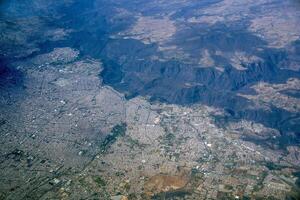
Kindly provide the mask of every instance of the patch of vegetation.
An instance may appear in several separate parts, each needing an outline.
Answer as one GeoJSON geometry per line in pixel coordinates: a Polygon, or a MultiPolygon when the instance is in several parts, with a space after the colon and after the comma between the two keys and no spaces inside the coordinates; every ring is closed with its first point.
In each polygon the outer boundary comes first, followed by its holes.
{"type": "Polygon", "coordinates": [[[191,177],[190,182],[193,187],[198,187],[200,182],[204,181],[203,180],[203,173],[200,173],[197,169],[193,168],[191,172],[192,172],[191,175],[191,177]]]}
{"type": "Polygon", "coordinates": [[[220,192],[220,190],[217,195],[217,199],[222,200],[233,200],[236,198],[230,193],[224,192],[220,192]]]}
{"type": "Polygon", "coordinates": [[[296,183],[297,187],[299,187],[300,189],[300,171],[296,172],[292,174],[297,177],[297,179],[295,183],[296,183]]]}
{"type": "Polygon", "coordinates": [[[124,176],[126,175],[122,172],[119,171],[114,174],[119,177],[124,176]]]}
{"type": "Polygon", "coordinates": [[[129,191],[131,187],[132,186],[128,183],[125,183],[124,185],[124,189],[127,191],[129,191]]]}
{"type": "Polygon", "coordinates": [[[266,178],[268,174],[265,170],[261,175],[258,183],[253,187],[253,191],[256,192],[257,192],[263,188],[263,183],[265,178],[266,178]]]}
{"type": "Polygon", "coordinates": [[[140,149],[145,148],[146,145],[144,144],[142,144],[137,140],[130,137],[127,137],[126,140],[130,149],[134,149],[135,147],[140,148],[140,149]]]}
{"type": "Polygon", "coordinates": [[[136,194],[134,193],[132,193],[128,195],[128,199],[130,200],[134,200],[138,198],[136,194]]]}
{"type": "Polygon", "coordinates": [[[178,160],[180,156],[180,153],[174,153],[173,156],[174,156],[176,160],[178,160]]]}
{"type": "Polygon", "coordinates": [[[280,170],[284,168],[286,167],[282,166],[276,164],[272,162],[266,162],[265,166],[270,170],[280,170]]]}
{"type": "Polygon", "coordinates": [[[132,149],[136,146],[139,146],[139,144],[138,140],[135,140],[130,137],[129,139],[128,137],[128,141],[131,149],[132,149]]]}
{"type": "Polygon", "coordinates": [[[127,129],[127,125],[126,123],[122,123],[113,127],[110,134],[105,138],[100,147],[101,151],[104,152],[117,140],[117,138],[121,136],[121,137],[125,136],[125,134],[127,129]]]}
{"type": "Polygon", "coordinates": [[[0,195],[0,200],[2,200],[6,199],[7,194],[1,192],[0,195]]]}
{"type": "Polygon", "coordinates": [[[286,199],[287,200],[299,200],[300,198],[300,189],[298,188],[293,188],[293,190],[287,194],[286,199]]]}
{"type": "Polygon", "coordinates": [[[4,119],[0,119],[0,126],[4,125],[5,123],[6,125],[6,121],[4,119]]]}
{"type": "Polygon", "coordinates": [[[112,131],[111,132],[113,135],[118,136],[125,136],[125,134],[127,129],[127,125],[126,123],[123,123],[119,124],[113,127],[112,131]]]}
{"type": "Polygon", "coordinates": [[[175,135],[171,133],[168,133],[165,137],[165,139],[169,141],[173,141],[175,139],[175,135]]]}
{"type": "Polygon", "coordinates": [[[158,138],[162,141],[160,142],[169,146],[172,146],[173,145],[176,138],[174,134],[172,133],[168,133],[163,136],[161,136],[158,138]]]}
{"type": "Polygon", "coordinates": [[[245,200],[251,200],[251,198],[247,196],[244,195],[242,199],[245,200]]]}
{"type": "Polygon", "coordinates": [[[232,190],[233,188],[233,186],[229,185],[225,185],[225,189],[228,190],[232,190]]]}
{"type": "Polygon", "coordinates": [[[80,186],[81,186],[87,190],[90,190],[89,184],[88,183],[85,178],[86,177],[80,177],[78,180],[80,186]]]}
{"type": "Polygon", "coordinates": [[[189,138],[190,139],[192,137],[186,136],[181,135],[180,137],[179,135],[179,137],[176,142],[176,143],[178,146],[187,142],[189,138]]]}
{"type": "Polygon", "coordinates": [[[102,187],[106,186],[106,182],[99,176],[95,176],[97,177],[94,177],[94,181],[98,184],[98,186],[102,187]]]}

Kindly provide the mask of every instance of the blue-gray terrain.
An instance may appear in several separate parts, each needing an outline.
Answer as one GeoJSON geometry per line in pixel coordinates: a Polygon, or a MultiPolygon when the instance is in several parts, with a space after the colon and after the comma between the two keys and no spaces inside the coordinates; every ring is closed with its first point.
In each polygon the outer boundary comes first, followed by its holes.
{"type": "MultiPolygon", "coordinates": [[[[191,109],[198,113],[198,106],[209,110],[210,123],[214,124],[215,129],[239,132],[238,137],[242,143],[256,145],[273,153],[266,153],[268,158],[260,164],[267,169],[262,169],[260,175],[253,173],[258,179],[263,178],[253,190],[246,187],[234,190],[235,186],[229,187],[231,182],[219,186],[219,193],[202,195],[194,192],[194,187],[188,188],[196,181],[193,175],[200,168],[197,164],[190,170],[180,171],[180,176],[188,177],[186,183],[175,187],[174,191],[156,188],[134,194],[131,189],[126,192],[107,189],[105,195],[100,197],[85,196],[84,199],[102,198],[125,199],[157,198],[162,199],[227,199],[232,198],[253,199],[264,198],[295,199],[299,198],[299,184],[300,146],[300,2],[295,0],[282,1],[278,0],[247,1],[229,0],[176,0],[172,1],[160,0],[149,1],[143,0],[91,0],[87,1],[71,0],[56,1],[34,0],[23,1],[17,0],[1,0],[0,5],[0,130],[1,143],[6,144],[8,140],[13,143],[14,138],[19,138],[18,134],[7,140],[11,132],[21,130],[35,137],[53,119],[63,113],[77,118],[76,127],[82,118],[89,119],[91,110],[98,108],[97,94],[104,88],[109,88],[120,95],[124,104],[125,119],[108,117],[115,114],[108,109],[101,114],[95,111],[101,122],[97,123],[96,116],[91,129],[86,127],[83,132],[93,132],[84,138],[93,141],[99,140],[95,147],[79,151],[79,157],[83,154],[87,155],[84,161],[76,161],[74,165],[83,170],[104,148],[113,149],[118,137],[127,137],[122,133],[132,129],[126,112],[129,102],[144,100],[142,104],[162,106],[156,109],[159,116],[164,114],[170,107],[176,107],[175,112],[183,122],[186,114],[181,117],[176,109],[191,109]],[[28,117],[39,110],[56,108],[53,102],[58,101],[65,105],[75,100],[69,107],[52,116],[46,110],[33,118],[32,125],[24,124],[28,117]],[[90,99],[94,106],[77,110],[87,110],[85,115],[77,115],[70,111],[87,100],[76,99],[87,94],[79,91],[89,91],[97,96],[90,99]],[[284,183],[288,183],[291,187],[270,183],[274,189],[265,189],[265,182],[272,180],[265,172],[274,170],[284,183]],[[65,73],[65,66],[76,66],[73,71],[68,72],[64,75],[58,75],[55,70],[65,73]],[[73,73],[77,74],[71,80],[71,85],[66,79],[73,73]],[[282,157],[274,158],[277,150],[282,157]],[[56,87],[69,87],[69,89],[57,89],[56,87]],[[37,128],[33,134],[31,125],[37,128]],[[39,124],[33,123],[40,117],[39,124]]],[[[23,197],[18,189],[23,187],[16,185],[10,191],[8,182],[0,186],[0,199],[25,199],[54,198],[44,191],[33,191],[23,197]]],[[[22,147],[22,143],[13,145],[12,152],[4,145],[1,149],[1,171],[14,164],[5,162],[9,158],[20,160],[25,156],[29,164],[31,157],[25,153],[28,146],[22,147]]],[[[155,123],[164,128],[168,140],[172,140],[171,132],[185,133],[187,124],[175,130],[167,123],[173,123],[158,117],[155,123]]],[[[152,176],[154,182],[178,182],[175,175],[170,175],[166,181],[160,177],[152,176]]],[[[118,107],[118,103],[111,105],[103,102],[115,101],[111,95],[105,92],[102,102],[104,106],[114,106],[118,107]]],[[[151,176],[143,175],[146,179],[145,187],[151,187],[151,176]]],[[[58,184],[62,181],[58,178],[49,182],[51,186],[58,184]]],[[[95,182],[102,187],[105,181],[98,177],[95,182]]],[[[11,180],[2,171],[1,175],[6,180],[11,180]]],[[[215,145],[205,141],[208,149],[215,145]]],[[[63,138],[73,141],[72,134],[63,138]]],[[[32,147],[32,152],[44,147],[32,147]]],[[[76,199],[71,195],[59,197],[76,199]]],[[[62,160],[72,154],[64,154],[62,160]]],[[[76,141],[84,140],[79,135],[76,141]]],[[[58,132],[65,129],[57,127],[58,132]]],[[[204,124],[202,130],[206,129],[204,124]]]]}

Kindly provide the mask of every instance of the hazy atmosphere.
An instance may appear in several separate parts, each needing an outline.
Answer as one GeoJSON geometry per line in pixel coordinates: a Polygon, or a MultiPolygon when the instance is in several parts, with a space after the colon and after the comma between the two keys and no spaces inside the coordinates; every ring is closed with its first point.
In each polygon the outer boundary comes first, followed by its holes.
{"type": "Polygon", "coordinates": [[[54,199],[121,200],[222,200],[233,199],[254,200],[259,199],[300,200],[300,1],[294,0],[121,0],[0,0],[0,200],[50,200],[54,199]]]}

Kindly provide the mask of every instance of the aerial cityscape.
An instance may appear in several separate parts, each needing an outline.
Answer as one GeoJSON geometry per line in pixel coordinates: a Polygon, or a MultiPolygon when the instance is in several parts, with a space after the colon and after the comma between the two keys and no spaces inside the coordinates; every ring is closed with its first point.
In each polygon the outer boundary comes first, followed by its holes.
{"type": "Polygon", "coordinates": [[[57,1],[35,0],[1,0],[0,5],[0,200],[204,200],[225,200],[230,199],[253,200],[300,200],[300,2],[296,0],[151,0],[65,0],[57,1]]]}

